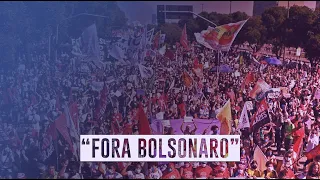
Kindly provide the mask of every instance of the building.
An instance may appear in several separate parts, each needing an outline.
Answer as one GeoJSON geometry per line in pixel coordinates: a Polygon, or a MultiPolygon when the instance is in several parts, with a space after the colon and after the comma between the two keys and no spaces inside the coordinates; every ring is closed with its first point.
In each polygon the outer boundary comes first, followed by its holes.
{"type": "Polygon", "coordinates": [[[279,1],[277,2],[278,6],[283,7],[287,7],[285,8],[291,7],[296,5],[297,6],[306,6],[313,10],[317,9],[316,8],[317,1],[279,1]]]}
{"type": "Polygon", "coordinates": [[[267,9],[272,7],[276,7],[277,5],[277,1],[254,1],[253,12],[253,16],[263,15],[261,14],[267,9]]]}
{"type": "Polygon", "coordinates": [[[152,24],[157,24],[157,15],[156,14],[152,14],[152,24]]]}
{"type": "Polygon", "coordinates": [[[157,22],[158,24],[169,23],[177,23],[182,19],[191,19],[193,18],[193,14],[188,12],[193,12],[193,6],[189,5],[158,5],[157,8],[157,22]]]}

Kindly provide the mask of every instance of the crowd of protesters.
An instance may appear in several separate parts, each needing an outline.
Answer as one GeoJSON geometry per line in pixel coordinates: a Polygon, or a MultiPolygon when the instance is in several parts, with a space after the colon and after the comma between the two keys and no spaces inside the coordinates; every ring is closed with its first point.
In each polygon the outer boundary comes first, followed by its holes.
{"type": "MultiPolygon", "coordinates": [[[[232,178],[281,178],[285,179],[302,178],[320,179],[320,156],[306,162],[304,168],[300,169],[299,160],[303,153],[310,151],[319,144],[319,116],[320,104],[316,92],[319,85],[319,68],[304,64],[293,64],[285,61],[281,66],[268,65],[263,69],[260,64],[253,60],[254,55],[237,51],[234,47],[227,53],[218,54],[193,42],[189,51],[178,45],[170,46],[174,57],[158,55],[146,57],[143,66],[153,68],[153,77],[142,78],[138,66],[132,66],[119,63],[106,63],[102,69],[89,62],[83,62],[69,53],[63,53],[55,60],[49,60],[47,55],[33,55],[26,57],[20,57],[14,69],[2,69],[0,81],[1,125],[0,139],[1,147],[0,178],[35,178],[58,179],[70,178],[119,179],[184,179],[232,178]],[[230,99],[232,106],[232,134],[241,134],[241,162],[161,163],[80,163],[76,145],[72,148],[60,133],[53,133],[57,129],[53,125],[62,114],[66,113],[66,107],[76,101],[78,110],[79,134],[139,134],[139,128],[135,113],[141,103],[150,121],[160,113],[163,119],[178,119],[187,116],[204,119],[215,118],[217,111],[230,99]],[[262,127],[257,139],[248,128],[238,130],[237,125],[241,111],[246,101],[256,101],[248,96],[258,79],[262,79],[273,88],[286,87],[288,96],[281,95],[277,98],[268,99],[271,122],[262,127]],[[257,161],[253,157],[255,144],[260,146],[267,159],[263,169],[259,169],[257,161]],[[293,145],[300,129],[303,129],[304,141],[301,154],[296,154],[293,150],[293,145]],[[108,93],[105,108],[101,116],[97,116],[97,110],[106,87],[108,93]],[[211,71],[213,67],[221,64],[228,64],[234,71],[227,73],[211,71]],[[244,79],[249,72],[254,73],[254,80],[242,88],[244,79]],[[191,85],[187,85],[182,76],[185,71],[192,79],[191,85]],[[201,64],[204,72],[198,76],[192,68],[201,64]],[[92,82],[104,84],[103,88],[92,87],[92,82]],[[54,139],[52,134],[57,134],[54,139]]],[[[206,131],[218,135],[219,129],[216,125],[206,131]]],[[[253,103],[253,109],[248,112],[250,117],[255,113],[258,103],[253,103]]],[[[165,127],[164,134],[175,134],[170,127],[165,127]]],[[[181,131],[192,134],[191,126],[181,131]]],[[[75,142],[77,138],[73,136],[70,141],[75,142]]]]}

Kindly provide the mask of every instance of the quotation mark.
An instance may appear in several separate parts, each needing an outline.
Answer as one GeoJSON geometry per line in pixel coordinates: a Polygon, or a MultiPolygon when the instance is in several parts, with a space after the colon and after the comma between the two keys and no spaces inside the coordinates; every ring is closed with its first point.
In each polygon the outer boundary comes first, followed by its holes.
{"type": "Polygon", "coordinates": [[[82,140],[82,145],[89,145],[90,143],[89,138],[86,139],[86,141],[84,137],[82,140]]]}
{"type": "Polygon", "coordinates": [[[237,137],[236,139],[232,138],[231,139],[231,145],[237,145],[239,143],[239,139],[237,137]]]}

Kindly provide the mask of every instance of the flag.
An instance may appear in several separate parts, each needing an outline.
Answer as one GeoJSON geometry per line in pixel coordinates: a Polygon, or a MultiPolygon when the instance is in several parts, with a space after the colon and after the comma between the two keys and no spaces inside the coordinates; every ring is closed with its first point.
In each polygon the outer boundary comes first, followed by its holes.
{"type": "Polygon", "coordinates": [[[119,40],[114,44],[109,53],[109,55],[118,60],[122,60],[126,57],[125,55],[127,51],[128,47],[128,41],[125,39],[121,39],[119,40]]]}
{"type": "Polygon", "coordinates": [[[250,73],[246,73],[248,74],[246,75],[244,80],[241,85],[241,89],[242,91],[245,87],[245,86],[254,81],[254,74],[252,72],[248,72],[250,73]]]}
{"type": "Polygon", "coordinates": [[[193,82],[193,80],[190,75],[186,72],[184,71],[182,75],[182,78],[186,87],[188,87],[188,88],[192,86],[193,82]]]}
{"type": "Polygon", "coordinates": [[[151,130],[148,119],[145,113],[141,104],[140,103],[139,107],[136,117],[137,121],[138,119],[139,133],[141,135],[151,135],[151,130]]]}
{"type": "Polygon", "coordinates": [[[64,139],[69,145],[71,150],[73,151],[74,149],[73,150],[73,145],[69,132],[67,123],[66,114],[64,113],[60,115],[55,121],[55,125],[57,129],[64,139]]]}
{"type": "Polygon", "coordinates": [[[180,38],[180,42],[183,47],[188,50],[189,49],[188,44],[187,35],[186,28],[186,24],[185,24],[183,29],[182,34],[180,38]]]}
{"type": "MultiPolygon", "coordinates": [[[[297,156],[300,157],[300,153],[302,145],[304,144],[303,139],[305,135],[305,130],[304,128],[300,128],[298,129],[293,131],[294,142],[293,147],[294,152],[296,152],[297,156]]],[[[297,127],[299,122],[300,122],[302,121],[298,121],[295,123],[295,127],[297,127]]]]}
{"type": "Polygon", "coordinates": [[[166,34],[161,34],[160,37],[160,44],[163,44],[165,41],[166,34]]]}
{"type": "Polygon", "coordinates": [[[240,21],[235,23],[231,23],[215,27],[215,28],[210,27],[209,26],[207,30],[205,30],[200,33],[196,33],[194,34],[196,38],[197,42],[203,45],[208,48],[216,50],[226,51],[230,51],[229,50],[234,40],[239,32],[243,26],[247,21],[248,20],[243,20],[245,21],[240,21]]]}
{"type": "Polygon", "coordinates": [[[175,79],[173,79],[172,83],[170,85],[169,90],[173,88],[175,84],[175,79]]]}
{"type": "Polygon", "coordinates": [[[240,65],[244,63],[244,60],[242,54],[239,59],[239,63],[240,65]]]}
{"type": "Polygon", "coordinates": [[[260,64],[260,63],[256,58],[252,56],[252,59],[255,63],[260,64]]]}
{"type": "Polygon", "coordinates": [[[166,51],[166,45],[163,46],[163,47],[158,50],[159,54],[163,55],[161,56],[165,55],[166,51]]]}
{"type": "Polygon", "coordinates": [[[256,132],[258,131],[260,127],[262,127],[266,124],[270,122],[270,120],[268,112],[268,105],[265,98],[260,103],[258,109],[254,115],[253,116],[253,121],[251,123],[252,132],[256,132]]]}
{"type": "Polygon", "coordinates": [[[79,119],[78,112],[77,103],[75,102],[69,106],[65,106],[65,111],[67,123],[67,126],[69,130],[70,138],[71,136],[72,150],[73,153],[78,159],[80,154],[79,148],[80,146],[80,137],[79,128],[77,129],[78,125],[79,127],[78,117],[79,119]],[[70,106],[72,109],[72,111],[70,111],[70,106]],[[75,122],[77,123],[74,123],[75,122]]]}
{"type": "Polygon", "coordinates": [[[153,41],[153,49],[158,49],[159,47],[160,41],[160,37],[161,31],[157,32],[154,36],[153,41]]]}
{"type": "Polygon", "coordinates": [[[269,90],[270,90],[271,86],[267,84],[264,80],[258,80],[256,84],[253,89],[249,92],[249,96],[254,99],[256,98],[256,97],[259,93],[263,93],[269,90]]]}
{"type": "Polygon", "coordinates": [[[146,40],[147,44],[151,44],[152,42],[152,40],[154,32],[154,28],[152,29],[148,31],[147,30],[146,40]]]}
{"type": "Polygon", "coordinates": [[[231,131],[231,125],[230,123],[232,119],[231,109],[231,105],[230,100],[228,100],[221,110],[217,115],[217,119],[221,122],[220,133],[220,135],[229,135],[231,131]]]}
{"type": "Polygon", "coordinates": [[[139,70],[142,78],[151,78],[153,74],[153,69],[151,68],[146,67],[140,64],[137,66],[139,66],[139,70]]]}
{"type": "Polygon", "coordinates": [[[254,155],[253,159],[257,161],[257,165],[259,166],[256,168],[262,172],[266,169],[266,165],[267,159],[263,152],[262,151],[259,147],[260,146],[256,146],[255,150],[254,151],[254,155]]]}
{"type": "Polygon", "coordinates": [[[195,74],[199,77],[203,77],[203,65],[201,64],[196,64],[198,65],[194,66],[193,70],[195,74]]]}
{"type": "Polygon", "coordinates": [[[320,145],[318,145],[310,151],[305,153],[305,157],[306,156],[308,160],[312,160],[314,158],[318,155],[320,154],[320,145]]]}
{"type": "Polygon", "coordinates": [[[165,57],[171,60],[174,60],[175,58],[175,54],[169,49],[167,49],[164,55],[165,57]]]}
{"type": "Polygon", "coordinates": [[[250,127],[249,119],[248,117],[247,106],[245,103],[244,106],[242,110],[238,124],[237,129],[242,129],[248,127],[250,127]]]}

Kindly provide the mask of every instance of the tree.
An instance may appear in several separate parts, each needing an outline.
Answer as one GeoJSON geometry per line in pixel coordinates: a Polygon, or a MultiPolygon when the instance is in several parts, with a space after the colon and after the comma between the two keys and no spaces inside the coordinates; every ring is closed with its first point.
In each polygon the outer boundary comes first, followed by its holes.
{"type": "Polygon", "coordinates": [[[166,34],[166,37],[165,42],[171,44],[173,44],[180,41],[180,37],[181,37],[182,30],[179,26],[178,24],[164,24],[160,26],[160,29],[162,34],[166,34]]]}
{"type": "Polygon", "coordinates": [[[287,40],[286,45],[290,47],[303,47],[307,43],[308,37],[308,31],[310,31],[316,18],[315,13],[309,8],[305,6],[301,7],[302,6],[294,6],[290,8],[289,15],[290,15],[288,19],[286,35],[287,35],[287,40]]]}
{"type": "Polygon", "coordinates": [[[116,26],[121,27],[126,24],[127,20],[123,12],[118,7],[116,2],[94,2],[90,1],[86,2],[40,2],[42,1],[26,2],[21,1],[17,2],[5,2],[1,3],[0,10],[1,27],[0,34],[1,39],[0,48],[2,49],[1,54],[3,58],[13,62],[15,58],[12,55],[16,53],[19,46],[19,52],[25,50],[26,54],[31,54],[29,53],[33,48],[33,44],[37,44],[41,41],[48,40],[49,35],[56,34],[56,26],[59,24],[59,40],[61,36],[68,38],[78,30],[81,31],[82,26],[85,27],[95,22],[97,23],[99,34],[107,34],[111,26],[116,26]],[[98,14],[103,16],[107,16],[107,19],[92,17],[86,17],[84,16],[67,21],[62,21],[65,19],[81,13],[85,13],[98,14]]]}
{"type": "Polygon", "coordinates": [[[263,25],[266,29],[266,35],[267,43],[269,43],[273,45],[272,51],[277,57],[278,58],[280,57],[284,48],[286,38],[283,36],[285,33],[286,28],[285,27],[285,22],[287,18],[287,10],[283,7],[273,7],[265,10],[262,14],[262,19],[263,25]]]}
{"type": "Polygon", "coordinates": [[[183,19],[179,21],[178,24],[181,29],[183,28],[186,23],[187,34],[188,36],[188,40],[192,41],[196,39],[195,38],[194,33],[201,31],[201,30],[196,20],[194,19],[183,19]]]}
{"type": "Polygon", "coordinates": [[[243,44],[244,42],[248,42],[253,51],[256,52],[261,48],[266,41],[266,29],[263,25],[263,23],[260,16],[255,16],[248,19],[248,20],[241,30],[237,36],[235,40],[235,44],[243,44]]]}
{"type": "Polygon", "coordinates": [[[310,35],[310,37],[307,42],[305,48],[306,56],[310,61],[311,65],[314,66],[315,62],[318,61],[319,61],[320,57],[320,50],[319,52],[320,46],[320,34],[315,34],[317,35],[310,35]]]}

